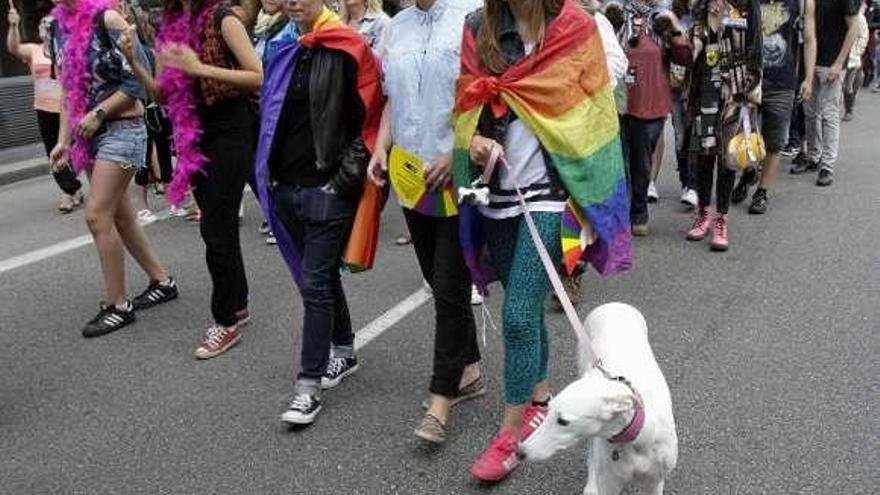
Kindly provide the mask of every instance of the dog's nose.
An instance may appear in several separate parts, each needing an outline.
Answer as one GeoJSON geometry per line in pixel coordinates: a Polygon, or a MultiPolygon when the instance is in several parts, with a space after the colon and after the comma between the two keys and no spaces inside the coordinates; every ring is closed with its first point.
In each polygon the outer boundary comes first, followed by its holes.
{"type": "Polygon", "coordinates": [[[520,461],[524,461],[525,460],[527,456],[525,452],[519,451],[517,455],[517,456],[520,461]]]}

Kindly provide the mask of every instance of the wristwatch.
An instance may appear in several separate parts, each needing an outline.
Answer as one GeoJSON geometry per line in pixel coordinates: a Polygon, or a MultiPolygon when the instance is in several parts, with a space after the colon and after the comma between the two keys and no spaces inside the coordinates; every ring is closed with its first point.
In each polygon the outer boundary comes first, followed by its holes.
{"type": "Polygon", "coordinates": [[[104,109],[100,107],[96,107],[94,111],[96,118],[102,123],[105,121],[106,117],[106,113],[104,109]]]}

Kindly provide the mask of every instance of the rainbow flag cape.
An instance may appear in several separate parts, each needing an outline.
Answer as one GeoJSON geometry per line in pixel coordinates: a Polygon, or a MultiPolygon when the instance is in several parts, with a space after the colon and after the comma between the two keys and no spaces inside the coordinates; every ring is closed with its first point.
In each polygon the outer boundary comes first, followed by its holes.
{"type": "MultiPolygon", "coordinates": [[[[502,75],[492,76],[481,68],[473,29],[466,27],[463,34],[461,70],[457,86],[454,114],[455,145],[454,158],[456,188],[469,187],[480,172],[470,163],[468,150],[482,111],[492,111],[495,117],[502,117],[509,109],[530,129],[548,153],[562,183],[570,196],[568,212],[563,215],[563,247],[567,266],[571,270],[579,259],[591,264],[599,273],[605,275],[628,269],[632,264],[632,256],[627,183],[624,172],[618,118],[603,47],[595,20],[569,0],[565,0],[561,12],[547,27],[543,48],[511,65],[502,75]],[[593,236],[581,235],[586,227],[594,233],[595,242],[585,245],[593,236]]],[[[462,204],[460,208],[462,245],[475,282],[483,286],[495,277],[486,263],[487,255],[479,215],[475,207],[462,204]]]]}
{"type": "MultiPolygon", "coordinates": [[[[261,98],[261,125],[255,164],[255,172],[261,207],[278,241],[278,246],[297,284],[302,281],[302,241],[291,236],[274,212],[274,202],[269,190],[269,158],[277,126],[295,64],[303,49],[317,46],[333,50],[343,51],[352,57],[358,66],[358,91],[366,111],[363,131],[365,143],[370,153],[374,151],[384,99],[380,83],[380,70],[371,50],[363,37],[343,23],[337,15],[324,8],[312,31],[298,38],[279,44],[276,55],[265,69],[261,98]]],[[[356,272],[371,268],[374,262],[378,240],[379,220],[386,196],[384,192],[367,180],[361,196],[343,261],[351,271],[356,272]]]]}

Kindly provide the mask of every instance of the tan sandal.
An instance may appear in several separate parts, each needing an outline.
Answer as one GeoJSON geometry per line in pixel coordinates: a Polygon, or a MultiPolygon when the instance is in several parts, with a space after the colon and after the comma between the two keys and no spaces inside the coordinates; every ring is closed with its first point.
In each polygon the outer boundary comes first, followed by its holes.
{"type": "Polygon", "coordinates": [[[430,414],[426,414],[415,428],[414,432],[416,436],[426,441],[437,444],[443,444],[446,440],[446,429],[444,424],[439,421],[441,420],[430,414]]]}
{"type": "MultiPolygon", "coordinates": [[[[461,402],[477,398],[485,394],[487,390],[482,381],[482,376],[478,376],[477,378],[459,389],[458,395],[450,400],[450,408],[461,402]]],[[[422,408],[427,411],[431,405],[431,398],[429,397],[422,402],[422,408]]]]}

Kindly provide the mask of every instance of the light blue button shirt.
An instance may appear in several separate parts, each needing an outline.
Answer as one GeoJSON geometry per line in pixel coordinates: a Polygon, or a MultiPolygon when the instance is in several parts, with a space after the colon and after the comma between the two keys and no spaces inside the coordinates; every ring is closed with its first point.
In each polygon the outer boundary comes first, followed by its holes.
{"type": "Polygon", "coordinates": [[[452,111],[454,103],[456,81],[459,75],[462,32],[466,15],[481,6],[481,2],[470,0],[438,0],[428,11],[422,11],[415,5],[399,12],[385,29],[380,48],[386,93],[391,102],[391,131],[394,144],[430,162],[453,149],[452,111]]]}

